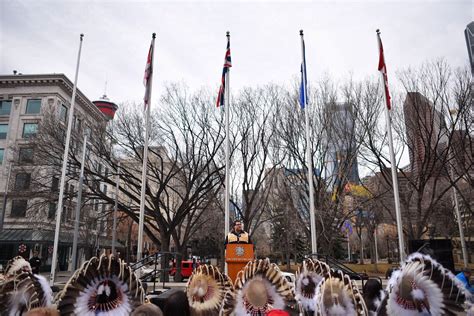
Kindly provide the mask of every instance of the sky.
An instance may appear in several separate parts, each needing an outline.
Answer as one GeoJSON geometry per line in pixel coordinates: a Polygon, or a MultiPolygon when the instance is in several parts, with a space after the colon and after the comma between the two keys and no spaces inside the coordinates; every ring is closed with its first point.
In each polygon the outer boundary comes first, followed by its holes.
{"type": "Polygon", "coordinates": [[[308,78],[312,82],[328,75],[340,80],[351,75],[357,79],[377,75],[378,50],[375,29],[381,30],[389,76],[394,76],[395,70],[417,65],[443,56],[451,66],[465,66],[469,61],[463,32],[467,24],[474,19],[473,1],[448,0],[444,1],[413,0],[409,1],[235,1],[138,1],[132,0],[84,1],[0,0],[0,74],[11,74],[14,69],[24,74],[45,73],[64,73],[73,81],[75,72],[80,33],[85,33],[77,87],[92,100],[98,99],[104,92],[107,80],[106,93],[113,102],[141,102],[144,94],[143,75],[152,32],[157,32],[152,100],[156,98],[165,84],[171,82],[183,82],[192,89],[207,88],[218,90],[226,46],[225,32],[230,30],[231,40],[232,64],[230,84],[233,91],[249,86],[263,85],[268,83],[289,84],[299,76],[301,57],[300,29],[304,29],[308,78]]]}

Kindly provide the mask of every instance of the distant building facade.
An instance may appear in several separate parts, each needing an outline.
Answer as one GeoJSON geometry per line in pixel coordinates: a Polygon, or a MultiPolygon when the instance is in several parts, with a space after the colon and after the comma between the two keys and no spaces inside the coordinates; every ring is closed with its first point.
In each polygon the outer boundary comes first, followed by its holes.
{"type": "MultiPolygon", "coordinates": [[[[56,113],[59,123],[58,129],[66,132],[73,84],[64,74],[20,75],[0,75],[0,195],[3,201],[0,216],[0,264],[14,256],[21,255],[28,259],[34,251],[38,251],[45,267],[51,264],[54,236],[57,202],[61,170],[57,167],[41,165],[35,154],[35,138],[41,131],[45,113],[56,113]]],[[[76,198],[71,198],[77,191],[77,181],[67,181],[66,186],[66,198],[64,202],[58,252],[60,269],[65,270],[70,266],[76,198]]],[[[96,220],[103,206],[97,201],[93,201],[82,209],[80,221],[79,249],[78,258],[84,257],[86,252],[99,245],[99,231],[103,231],[104,222],[96,220]]],[[[77,90],[73,125],[73,129],[81,131],[100,124],[107,124],[108,119],[81,91],[77,90]]],[[[72,139],[72,147],[78,150],[81,140],[72,139]]],[[[63,157],[57,157],[61,162],[63,157]]]]}
{"type": "Polygon", "coordinates": [[[325,118],[326,122],[325,138],[327,147],[326,160],[326,181],[330,190],[337,186],[343,186],[347,183],[352,183],[356,184],[360,182],[358,170],[357,155],[357,148],[355,134],[355,120],[351,104],[347,103],[331,103],[326,106],[325,118]]]}
{"type": "Polygon", "coordinates": [[[442,161],[446,161],[447,149],[446,144],[448,140],[446,123],[443,116],[432,104],[425,96],[418,92],[408,92],[403,105],[407,142],[409,153],[410,163],[412,172],[417,173],[429,170],[446,173],[446,168],[442,165],[442,161]]]}
{"type": "Polygon", "coordinates": [[[474,22],[470,22],[467,26],[464,32],[465,34],[466,43],[467,47],[468,53],[471,69],[471,72],[474,76],[474,22]]]}

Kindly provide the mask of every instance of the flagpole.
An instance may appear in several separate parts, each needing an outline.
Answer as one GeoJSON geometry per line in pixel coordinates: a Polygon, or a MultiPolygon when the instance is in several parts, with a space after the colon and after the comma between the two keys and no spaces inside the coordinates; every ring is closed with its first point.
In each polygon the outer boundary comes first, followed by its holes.
{"type": "Polygon", "coordinates": [[[82,199],[83,183],[85,162],[87,147],[87,143],[88,133],[84,131],[83,148],[81,160],[81,166],[78,187],[78,192],[76,205],[74,227],[73,241],[72,254],[72,269],[74,272],[77,268],[77,251],[79,232],[80,213],[82,205],[82,199]]]}
{"type": "Polygon", "coordinates": [[[310,219],[312,255],[317,253],[316,219],[315,218],[314,190],[313,181],[313,172],[312,159],[310,137],[309,119],[307,96],[306,86],[307,82],[306,73],[305,50],[304,45],[304,39],[303,30],[300,30],[302,53],[302,58],[303,68],[302,72],[303,76],[303,95],[304,105],[305,119],[306,141],[307,146],[306,150],[308,171],[309,200],[310,204],[310,219]]]}
{"type": "Polygon", "coordinates": [[[112,247],[111,251],[114,256],[116,256],[116,236],[118,209],[119,188],[120,186],[120,162],[119,160],[117,168],[116,183],[115,197],[114,206],[113,217],[112,238],[112,247]]]}
{"type": "Polygon", "coordinates": [[[377,265],[378,261],[378,253],[377,236],[377,225],[374,230],[374,236],[375,252],[375,262],[377,265]]]}
{"type": "Polygon", "coordinates": [[[60,189],[57,208],[56,213],[56,221],[54,242],[51,267],[50,278],[49,282],[51,287],[54,285],[58,255],[59,235],[61,220],[61,216],[63,205],[64,191],[67,165],[68,161],[69,146],[70,142],[72,127],[76,93],[77,87],[78,73],[79,69],[81,52],[84,34],[80,34],[80,41],[77,60],[74,84],[72,93],[71,102],[69,113],[65,145],[63,156],[62,170],[60,184],[60,189]]]}
{"type": "MultiPolygon", "coordinates": [[[[151,102],[151,98],[153,74],[153,56],[151,56],[151,74],[149,80],[147,84],[149,88],[148,95],[148,101],[146,105],[145,130],[145,140],[143,154],[142,176],[141,183],[140,209],[139,218],[138,244],[137,247],[137,262],[142,259],[143,247],[143,236],[144,222],[145,200],[146,187],[147,167],[148,146],[149,132],[149,127],[150,123],[149,121],[151,102]]],[[[152,55],[154,52],[156,33],[152,33],[152,55]]]]}
{"type": "MultiPolygon", "coordinates": [[[[403,229],[401,214],[399,196],[398,179],[397,172],[396,163],[393,146],[393,142],[391,122],[391,110],[389,110],[387,101],[388,97],[386,93],[388,90],[384,89],[385,110],[385,114],[387,127],[387,131],[389,143],[389,152],[391,164],[392,184],[393,182],[394,197],[396,214],[397,230],[399,245],[399,250],[400,262],[403,262],[405,258],[403,229]]],[[[383,51],[381,48],[381,43],[380,32],[377,28],[377,32],[376,30],[379,46],[379,53],[383,55],[383,51]]],[[[383,74],[381,71],[381,76],[383,85],[385,88],[385,79],[383,74]]]]}
{"type": "MultiPolygon", "coordinates": [[[[229,154],[230,147],[229,134],[229,123],[230,101],[230,68],[229,66],[226,73],[225,84],[225,96],[224,101],[225,123],[225,185],[225,222],[224,226],[225,230],[225,238],[229,234],[230,210],[230,191],[229,160],[230,162],[229,154]]],[[[230,41],[230,32],[227,30],[226,35],[228,42],[230,41]]],[[[227,263],[225,263],[225,273],[227,273],[227,263]]]]}

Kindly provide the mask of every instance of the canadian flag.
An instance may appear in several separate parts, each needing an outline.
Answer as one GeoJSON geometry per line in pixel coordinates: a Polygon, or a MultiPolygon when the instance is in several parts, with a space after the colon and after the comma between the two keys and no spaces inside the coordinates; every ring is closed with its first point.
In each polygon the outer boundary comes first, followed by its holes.
{"type": "Polygon", "coordinates": [[[384,54],[382,42],[380,37],[380,33],[377,29],[378,42],[379,46],[379,60],[378,69],[382,74],[384,83],[384,87],[386,99],[386,105],[389,111],[390,109],[391,111],[391,99],[389,91],[388,83],[387,70],[384,57],[384,54]]]}

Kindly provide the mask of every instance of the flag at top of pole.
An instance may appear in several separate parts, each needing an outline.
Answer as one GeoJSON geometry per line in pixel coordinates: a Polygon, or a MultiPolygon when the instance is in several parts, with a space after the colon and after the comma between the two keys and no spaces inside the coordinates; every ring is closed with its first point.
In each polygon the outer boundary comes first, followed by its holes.
{"type": "MultiPolygon", "coordinates": [[[[299,95],[299,102],[303,110],[305,108],[308,103],[307,92],[307,75],[306,68],[305,51],[305,47],[304,40],[302,37],[302,62],[300,71],[301,73],[301,81],[299,95]]],[[[300,34],[302,34],[302,31],[300,31],[300,34]]]]}
{"type": "Polygon", "coordinates": [[[389,91],[388,84],[387,70],[384,55],[383,47],[382,42],[380,36],[380,32],[381,31],[377,30],[378,43],[379,47],[379,60],[378,69],[381,73],[383,78],[384,84],[384,90],[386,98],[386,105],[389,111],[390,109],[391,111],[391,99],[389,91]]]}
{"type": "Polygon", "coordinates": [[[152,38],[152,40],[149,51],[146,64],[144,76],[143,83],[146,89],[145,91],[144,102],[145,108],[147,107],[150,101],[151,89],[152,78],[153,72],[153,57],[155,37],[156,37],[155,33],[153,33],[152,38]]]}
{"type": "Polygon", "coordinates": [[[143,151],[142,178],[141,179],[140,205],[139,218],[138,236],[137,245],[137,261],[142,260],[143,244],[144,216],[145,210],[146,182],[147,176],[148,148],[150,124],[149,116],[150,118],[151,98],[152,89],[153,69],[154,63],[153,65],[154,46],[156,35],[154,32],[152,35],[152,40],[148,54],[144,77],[144,84],[146,88],[144,100],[145,108],[145,139],[143,151]]]}
{"type": "Polygon", "coordinates": [[[226,50],[224,63],[222,75],[221,84],[218,95],[217,99],[216,106],[219,107],[224,105],[225,99],[224,95],[225,93],[226,79],[226,75],[229,70],[230,67],[232,67],[231,59],[230,44],[230,38],[231,37],[227,36],[227,46],[226,50]]]}
{"type": "Polygon", "coordinates": [[[311,237],[312,253],[315,254],[317,253],[317,241],[316,226],[315,205],[314,201],[313,164],[311,145],[310,120],[308,111],[307,84],[306,69],[305,50],[303,30],[300,30],[300,34],[302,51],[301,76],[301,81],[299,102],[305,115],[305,123],[306,145],[306,159],[308,174],[307,178],[309,190],[308,191],[310,205],[310,225],[311,237]]]}

